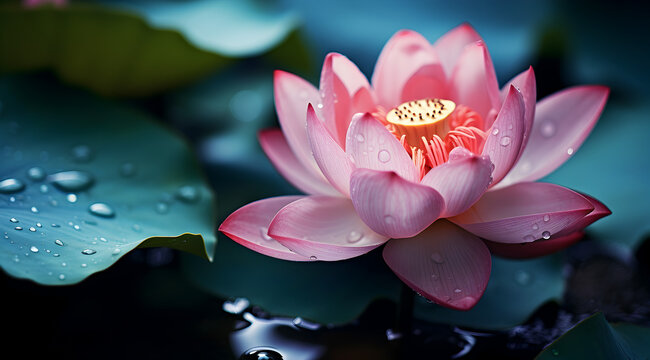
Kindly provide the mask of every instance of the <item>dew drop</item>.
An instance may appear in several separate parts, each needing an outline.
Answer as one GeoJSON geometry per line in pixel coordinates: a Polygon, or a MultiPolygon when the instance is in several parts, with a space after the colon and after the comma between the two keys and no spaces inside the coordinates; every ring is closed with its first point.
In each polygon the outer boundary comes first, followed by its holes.
{"type": "Polygon", "coordinates": [[[544,231],[542,234],[542,238],[546,240],[550,239],[551,235],[552,234],[548,231],[544,231]]]}
{"type": "Polygon", "coordinates": [[[89,212],[94,215],[97,216],[107,218],[111,218],[115,216],[115,213],[113,209],[108,205],[104,203],[94,203],[89,206],[89,212]]]}
{"type": "Polygon", "coordinates": [[[157,213],[160,214],[165,214],[169,212],[169,207],[166,203],[162,202],[158,202],[155,208],[157,213]]]}
{"type": "Polygon", "coordinates": [[[511,142],[511,138],[507,136],[503,136],[500,141],[500,145],[506,147],[504,146],[508,146],[511,142]]]}
{"type": "Polygon", "coordinates": [[[18,192],[24,190],[25,186],[23,182],[17,179],[13,178],[9,178],[1,181],[0,182],[0,193],[5,193],[5,194],[18,192]]]}
{"type": "Polygon", "coordinates": [[[523,240],[525,240],[526,242],[530,242],[535,240],[536,238],[532,235],[530,234],[525,236],[524,235],[523,240]]]}
{"type": "Polygon", "coordinates": [[[40,223],[36,223],[36,225],[38,228],[42,228],[42,224],[40,223]]]}
{"type": "Polygon", "coordinates": [[[64,274],[59,274],[58,278],[61,280],[65,280],[65,278],[66,278],[64,274]]]}
{"type": "Polygon", "coordinates": [[[273,241],[273,240],[268,234],[268,228],[264,227],[260,227],[259,232],[260,230],[260,235],[264,240],[269,241],[273,241]]]}
{"type": "Polygon", "coordinates": [[[81,265],[82,268],[86,268],[87,266],[87,264],[83,263],[81,265]]]}
{"type": "Polygon", "coordinates": [[[310,255],[310,260],[312,261],[316,261],[317,259],[317,257],[312,255],[311,257],[310,255]]]}
{"type": "Polygon", "coordinates": [[[66,200],[71,203],[76,203],[78,199],[77,195],[71,193],[66,196],[66,200]]]}
{"type": "Polygon", "coordinates": [[[18,231],[22,231],[24,229],[22,227],[18,226],[17,225],[14,229],[18,231]]]}
{"type": "Polygon", "coordinates": [[[384,222],[389,225],[394,223],[395,221],[394,217],[390,215],[385,215],[384,218],[384,222]]]}
{"type": "Polygon", "coordinates": [[[180,200],[187,203],[193,203],[198,201],[200,196],[199,191],[193,186],[187,185],[179,188],[176,193],[176,197],[180,200]]]}
{"type": "Polygon", "coordinates": [[[499,129],[498,128],[494,128],[492,132],[492,135],[497,135],[499,133],[499,129]]]}
{"type": "Polygon", "coordinates": [[[544,222],[548,222],[550,219],[550,217],[547,213],[545,216],[544,214],[543,220],[544,222]]]}
{"type": "Polygon", "coordinates": [[[539,228],[538,224],[536,223],[535,222],[532,226],[533,231],[534,230],[538,230],[539,228]]]}
{"type": "Polygon", "coordinates": [[[457,294],[462,292],[462,290],[458,288],[457,287],[454,291],[454,293],[458,293],[457,294]]]}
{"type": "Polygon", "coordinates": [[[75,192],[85,190],[89,188],[93,184],[94,180],[92,176],[88,173],[80,171],[62,171],[48,176],[48,180],[54,184],[58,188],[63,191],[70,192],[75,192]]]}
{"type": "Polygon", "coordinates": [[[431,260],[437,264],[440,264],[444,263],[444,259],[443,257],[440,253],[436,252],[435,252],[431,254],[431,260]]]}
{"type": "Polygon", "coordinates": [[[29,231],[34,232],[37,230],[33,227],[31,227],[30,226],[29,231]]]}
{"type": "Polygon", "coordinates": [[[81,251],[82,254],[87,255],[92,255],[96,253],[96,250],[90,249],[85,249],[81,251]]]}
{"type": "Polygon", "coordinates": [[[42,168],[38,167],[33,167],[29,169],[28,168],[27,175],[29,179],[36,181],[40,181],[44,179],[46,175],[45,171],[42,168]]]}
{"type": "Polygon", "coordinates": [[[356,231],[352,231],[347,235],[347,239],[348,243],[356,243],[360,241],[363,237],[365,235],[361,232],[356,231]]]}
{"type": "Polygon", "coordinates": [[[356,137],[355,137],[358,142],[363,142],[365,141],[365,137],[361,134],[357,134],[356,137]]]}
{"type": "Polygon", "coordinates": [[[112,255],[116,255],[120,253],[121,252],[120,248],[116,248],[112,251],[112,255]]]}
{"type": "Polygon", "coordinates": [[[55,242],[56,245],[60,246],[64,246],[64,244],[60,239],[56,239],[55,242]]]}
{"type": "Polygon", "coordinates": [[[380,150],[378,154],[378,160],[383,163],[387,163],[391,158],[390,153],[386,150],[380,150]]]}
{"type": "Polygon", "coordinates": [[[555,133],[556,131],[556,127],[554,123],[550,120],[545,121],[541,126],[541,133],[544,137],[548,138],[552,137],[555,133]]]}
{"type": "Polygon", "coordinates": [[[59,257],[61,255],[57,253],[53,253],[54,258],[55,257],[59,257]]]}
{"type": "Polygon", "coordinates": [[[31,246],[30,249],[31,252],[34,253],[38,253],[39,251],[39,249],[35,246],[31,246]]]}
{"type": "Polygon", "coordinates": [[[318,109],[321,109],[325,106],[321,103],[320,103],[317,105],[318,109]]]}
{"type": "Polygon", "coordinates": [[[15,218],[11,218],[9,221],[13,223],[17,223],[20,221],[15,218]]]}
{"type": "Polygon", "coordinates": [[[39,211],[36,207],[32,206],[30,210],[31,210],[32,213],[38,213],[39,211]]]}
{"type": "Polygon", "coordinates": [[[572,155],[574,153],[574,149],[570,147],[567,149],[567,154],[570,155],[572,155]]]}
{"type": "Polygon", "coordinates": [[[39,190],[40,188],[40,192],[44,194],[48,192],[49,190],[48,186],[44,184],[42,184],[41,186],[40,184],[39,190]]]}

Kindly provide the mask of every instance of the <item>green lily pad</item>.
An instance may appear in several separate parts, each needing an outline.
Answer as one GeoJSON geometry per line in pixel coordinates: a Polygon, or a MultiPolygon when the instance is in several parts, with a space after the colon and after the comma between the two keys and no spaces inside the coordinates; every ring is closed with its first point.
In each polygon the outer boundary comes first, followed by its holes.
{"type": "Polygon", "coordinates": [[[397,301],[400,293],[401,283],[383,262],[380,251],[373,251],[363,256],[349,260],[334,262],[294,262],[281,260],[262,255],[243,247],[229,239],[224,237],[220,243],[213,263],[202,262],[187,256],[182,257],[184,271],[190,280],[202,289],[223,298],[243,297],[249,299],[251,304],[259,306],[277,316],[296,316],[327,324],[339,324],[348,322],[356,318],[373,299],[385,298],[397,301]]]}
{"type": "Polygon", "coordinates": [[[606,320],[602,313],[597,313],[581,322],[566,333],[557,340],[546,347],[535,359],[539,360],[552,359],[556,360],[567,359],[619,360],[640,359],[650,359],[650,346],[647,341],[650,337],[650,328],[624,323],[611,325],[606,320]]]}
{"type": "Polygon", "coordinates": [[[8,273],[16,277],[29,279],[42,284],[57,285],[77,283],[93,273],[106,269],[126,253],[137,247],[165,246],[186,251],[210,259],[215,249],[213,196],[203,180],[195,160],[184,142],[143,114],[77,90],[67,88],[42,78],[14,76],[0,79],[0,151],[0,266],[8,273]]]}
{"type": "Polygon", "coordinates": [[[115,96],[144,96],[190,82],[223,67],[232,61],[224,55],[198,49],[191,44],[178,32],[170,30],[155,29],[140,17],[121,10],[112,9],[99,5],[72,2],[64,7],[47,6],[28,10],[19,5],[0,5],[0,55],[0,73],[40,69],[52,69],[67,82],[89,88],[104,95],[115,96]]]}
{"type": "Polygon", "coordinates": [[[416,317],[438,323],[445,323],[477,329],[495,330],[509,328],[520,324],[527,320],[540,306],[548,301],[561,299],[565,284],[562,274],[563,262],[562,253],[530,260],[512,260],[492,257],[492,271],[488,285],[483,296],[474,308],[466,312],[450,310],[427,302],[423,297],[417,297],[414,312],[416,317]]]}

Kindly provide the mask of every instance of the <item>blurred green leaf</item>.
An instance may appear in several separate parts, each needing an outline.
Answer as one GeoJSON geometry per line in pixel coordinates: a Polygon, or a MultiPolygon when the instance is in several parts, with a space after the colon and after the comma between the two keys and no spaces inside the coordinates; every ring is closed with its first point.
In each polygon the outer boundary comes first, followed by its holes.
{"type": "Polygon", "coordinates": [[[139,112],[57,84],[41,78],[12,76],[0,80],[0,145],[0,181],[14,178],[25,186],[14,191],[0,187],[0,266],[11,275],[44,284],[72,284],[110,266],[126,253],[137,247],[164,246],[189,252],[209,259],[213,256],[215,246],[213,196],[203,180],[196,161],[183,141],[139,112]],[[68,174],[67,184],[60,172],[77,171],[68,174]]]}
{"type": "Polygon", "coordinates": [[[529,316],[547,301],[560,299],[564,290],[564,282],[562,271],[564,263],[562,253],[530,260],[509,260],[496,257],[492,257],[492,271],[487,288],[483,296],[475,307],[466,312],[447,309],[427,302],[423,297],[416,298],[415,317],[438,323],[445,323],[479,329],[495,330],[509,328],[520,324],[527,320],[529,316]]]}
{"type": "Polygon", "coordinates": [[[554,342],[549,345],[540,353],[536,359],[541,360],[552,359],[556,360],[567,359],[616,360],[645,359],[650,358],[650,345],[648,341],[650,337],[650,328],[623,323],[610,325],[601,313],[597,313],[578,324],[554,342]]]}

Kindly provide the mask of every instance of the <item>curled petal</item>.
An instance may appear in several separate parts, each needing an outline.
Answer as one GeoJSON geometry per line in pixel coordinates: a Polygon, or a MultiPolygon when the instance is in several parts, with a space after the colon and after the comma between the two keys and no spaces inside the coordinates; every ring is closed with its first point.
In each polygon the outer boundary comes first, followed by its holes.
{"type": "Polygon", "coordinates": [[[349,157],[330,135],[326,128],[318,118],[311,104],[308,109],[307,120],[308,133],[314,157],[320,169],[330,183],[344,195],[349,197],[349,190],[350,176],[354,166],[350,160],[349,157]]]}
{"type": "MultiPolygon", "coordinates": [[[[523,98],[525,107],[524,130],[524,137],[522,143],[522,151],[526,145],[531,132],[535,114],[536,102],[536,79],[532,65],[529,69],[517,75],[505,85],[501,91],[501,101],[504,102],[510,90],[511,85],[518,89],[523,98]]],[[[521,156],[521,151],[519,155],[521,156]]]]}
{"type": "Polygon", "coordinates": [[[585,216],[564,229],[559,233],[555,236],[563,236],[571,234],[575,232],[579,232],[594,222],[613,213],[605,205],[596,199],[588,195],[581,193],[592,205],[594,207],[593,211],[592,211],[585,216]]]}
{"type": "Polygon", "coordinates": [[[525,131],[525,126],[524,122],[525,114],[525,108],[524,101],[520,92],[511,86],[508,94],[499,113],[490,130],[483,149],[482,154],[489,156],[495,167],[493,174],[494,184],[496,184],[503,179],[513,166],[519,155],[525,131]]]}
{"type": "Polygon", "coordinates": [[[382,236],[371,230],[359,217],[349,199],[337,197],[314,196],[303,198],[286,206],[279,211],[269,226],[269,235],[288,248],[313,260],[336,261],[355,257],[366,253],[387,241],[388,237],[382,236]]]}
{"type": "Polygon", "coordinates": [[[386,44],[381,53],[376,64],[372,78],[372,83],[378,98],[379,104],[389,109],[398,105],[405,101],[402,97],[403,94],[412,95],[422,90],[422,86],[433,83],[444,84],[445,80],[444,72],[430,43],[418,33],[408,30],[402,30],[394,35],[386,44]],[[415,76],[416,80],[408,81],[415,76]]]}
{"type": "Polygon", "coordinates": [[[357,169],[352,172],[350,185],[352,202],[360,217],[368,226],[378,233],[393,238],[402,238],[414,236],[426,228],[438,218],[444,209],[444,200],[438,192],[430,187],[405,180],[393,172],[379,171],[364,169],[357,169]]]}
{"type": "Polygon", "coordinates": [[[384,247],[383,256],[387,264],[398,277],[409,286],[426,298],[448,308],[460,310],[467,310],[473,307],[481,297],[487,285],[491,269],[491,259],[489,250],[481,240],[475,236],[442,219],[424,231],[413,238],[392,240],[384,247]]]}
{"type": "Polygon", "coordinates": [[[259,141],[262,148],[276,169],[281,173],[283,177],[300,190],[308,194],[335,195],[338,193],[323,176],[319,173],[308,171],[305,167],[296,157],[289,146],[281,130],[279,129],[262,130],[259,134],[259,141]]]}
{"type": "Polygon", "coordinates": [[[485,193],[481,199],[466,212],[449,219],[466,230],[487,240],[505,243],[517,243],[530,242],[540,239],[548,239],[591,212],[594,208],[590,201],[581,195],[571,190],[557,185],[545,183],[520,183],[505,188],[485,193]]]}
{"type": "Polygon", "coordinates": [[[410,156],[408,155],[403,146],[382,124],[369,114],[355,116],[348,131],[346,142],[346,151],[352,158],[357,168],[366,168],[376,170],[389,171],[393,171],[405,179],[412,181],[419,181],[419,173],[416,169],[410,156]]]}
{"type": "Polygon", "coordinates": [[[566,235],[557,237],[547,240],[539,240],[527,243],[513,244],[494,242],[484,240],[491,253],[501,257],[517,259],[525,259],[543,256],[551,254],[566,248],[576,243],[582,239],[584,233],[580,231],[566,235]]]}
{"type": "Polygon", "coordinates": [[[484,193],[487,189],[491,180],[492,164],[488,159],[473,154],[469,151],[463,148],[454,148],[450,154],[450,159],[448,162],[438,166],[429,171],[422,180],[421,184],[430,186],[438,191],[443,197],[445,201],[445,208],[442,217],[446,217],[458,215],[466,210],[476,202],[484,193]]]}
{"type": "Polygon", "coordinates": [[[268,228],[271,221],[278,211],[286,205],[302,198],[301,196],[284,196],[280,197],[268,198],[251,203],[235,211],[220,225],[219,230],[237,243],[257,252],[265,255],[285,260],[300,261],[309,261],[309,257],[306,257],[293,252],[285,247],[268,235],[268,228]]]}
{"type": "Polygon", "coordinates": [[[609,92],[608,88],[600,86],[579,86],[566,89],[551,95],[543,99],[537,104],[533,126],[529,140],[517,164],[510,172],[501,185],[506,186],[513,183],[524,181],[535,181],[549,174],[567,160],[580,146],[594,127],[605,105],[609,92]]]}
{"type": "Polygon", "coordinates": [[[451,75],[454,68],[464,50],[467,45],[475,43],[483,40],[471,25],[464,23],[451,30],[438,39],[433,45],[433,47],[440,60],[441,64],[447,75],[451,75]]]}

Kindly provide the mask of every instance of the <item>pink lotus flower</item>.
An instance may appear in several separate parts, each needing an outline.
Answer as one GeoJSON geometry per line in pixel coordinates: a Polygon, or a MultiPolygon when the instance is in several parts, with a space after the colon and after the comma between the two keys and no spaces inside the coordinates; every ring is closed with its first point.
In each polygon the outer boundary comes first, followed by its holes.
{"type": "Polygon", "coordinates": [[[268,198],[246,205],[227,217],[219,230],[242,245],[263,254],[282,259],[298,261],[320,260],[333,261],[359,256],[387,242],[382,257],[397,276],[423,296],[446,307],[465,310],[474,306],[485,290],[491,269],[490,251],[503,256],[530,257],[551,253],[578,241],[585,226],[611,213],[605,206],[593,198],[554,184],[532,182],[560,167],[577,150],[592,129],[605,104],[609,90],[600,86],[579,86],[560,91],[536,103],[535,75],[531,67],[499,89],[490,56],[480,36],[468,25],[460,25],[432,44],[413,31],[400,31],[389,40],[378,59],[370,85],[358,68],[342,54],[328,54],[321,74],[320,91],[301,78],[282,71],[275,72],[275,104],[282,129],[263,131],[259,137],[262,147],[282,176],[309,195],[268,198]]]}

